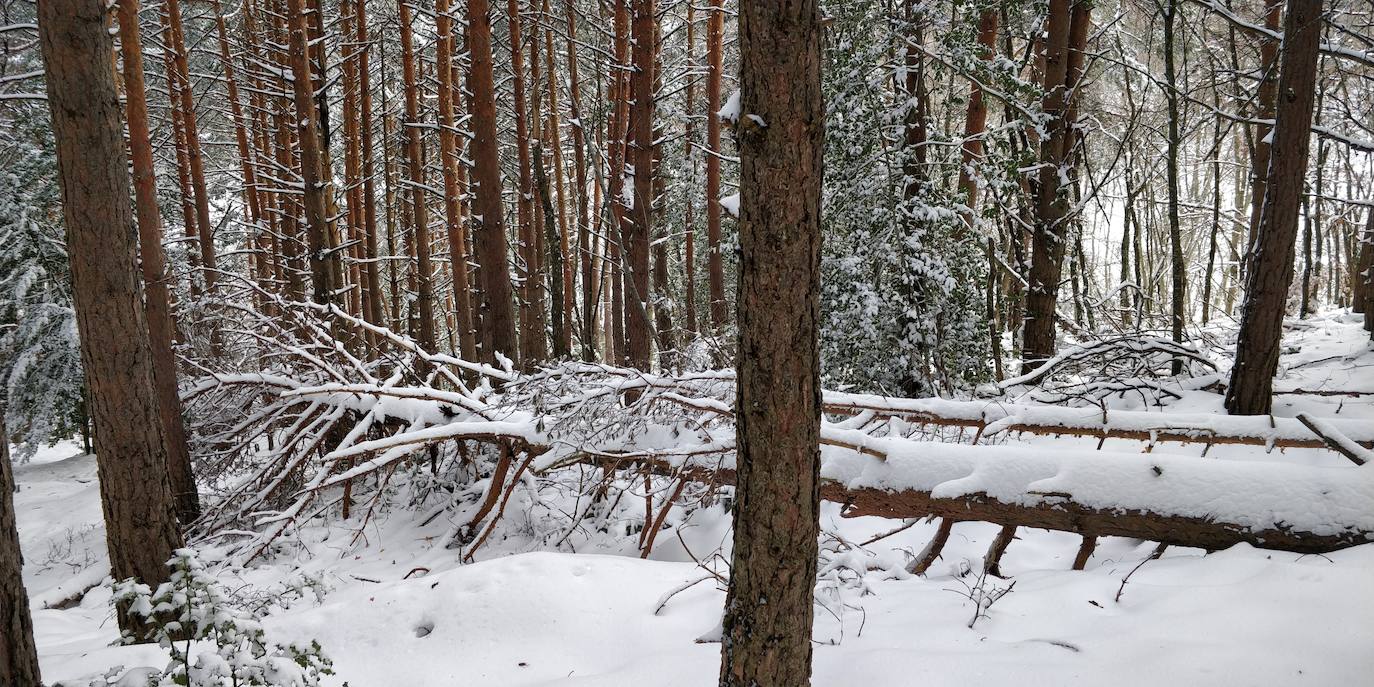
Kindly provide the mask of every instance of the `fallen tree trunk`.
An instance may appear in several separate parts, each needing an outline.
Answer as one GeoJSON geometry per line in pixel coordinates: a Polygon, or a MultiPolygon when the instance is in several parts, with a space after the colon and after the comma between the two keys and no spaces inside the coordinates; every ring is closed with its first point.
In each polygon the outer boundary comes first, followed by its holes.
{"type": "Polygon", "coordinates": [[[1213,551],[1244,543],[1262,548],[1310,554],[1324,553],[1374,541],[1374,532],[1356,531],[1323,535],[1275,528],[1253,529],[1200,517],[1171,516],[1138,509],[1090,508],[1066,498],[1034,505],[1008,503],[980,493],[953,498],[940,498],[920,490],[888,491],[877,489],[846,489],[836,483],[822,487],[823,498],[845,504],[844,517],[875,516],[893,518],[935,516],[964,521],[980,521],[1009,526],[1029,527],[1077,533],[1084,536],[1121,536],[1213,551]]]}
{"type": "MultiPolygon", "coordinates": [[[[1268,416],[1233,416],[1199,413],[1189,414],[1115,410],[1089,407],[1072,408],[977,401],[960,401],[935,398],[909,399],[834,392],[825,392],[823,406],[825,413],[851,415],[870,412],[876,417],[896,417],[913,423],[978,429],[988,436],[1000,433],[1023,432],[1041,435],[1060,435],[1104,439],[1111,438],[1156,443],[1194,443],[1262,446],[1268,448],[1329,448],[1328,444],[1297,419],[1268,416]]],[[[1353,441],[1367,448],[1374,447],[1374,423],[1352,420],[1326,420],[1353,441]]]]}

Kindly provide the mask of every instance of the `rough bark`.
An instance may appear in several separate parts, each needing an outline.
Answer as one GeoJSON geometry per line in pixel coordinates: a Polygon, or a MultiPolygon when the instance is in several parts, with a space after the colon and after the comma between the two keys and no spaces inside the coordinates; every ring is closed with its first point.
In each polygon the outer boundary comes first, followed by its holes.
{"type": "Polygon", "coordinates": [[[1284,45],[1278,91],[1282,96],[1277,109],[1267,178],[1289,180],[1293,183],[1266,184],[1262,213],[1246,280],[1247,298],[1242,310],[1235,361],[1225,399],[1226,410],[1233,414],[1267,414],[1272,405],[1272,384],[1281,348],[1282,325],[1288,290],[1292,281],[1299,208],[1307,164],[1321,23],[1321,0],[1289,0],[1284,23],[1284,45]]]}
{"type": "MultiPolygon", "coordinates": [[[[119,101],[109,63],[113,43],[105,24],[105,4],[96,0],[46,0],[38,6],[38,22],[57,157],[83,367],[90,394],[101,495],[113,578],[121,580],[132,577],[153,587],[169,577],[165,563],[182,541],[176,526],[156,393],[153,388],[152,357],[135,263],[135,229],[130,199],[130,181],[125,161],[119,101]]],[[[139,631],[139,623],[120,608],[120,627],[139,631]]]]}
{"type": "MultiPolygon", "coordinates": [[[[1251,201],[1249,247],[1246,253],[1245,272],[1250,269],[1253,250],[1259,238],[1263,200],[1265,195],[1272,147],[1271,135],[1273,127],[1269,124],[1275,117],[1278,88],[1280,41],[1262,36],[1260,43],[1260,66],[1261,80],[1256,95],[1258,107],[1255,117],[1260,122],[1253,126],[1252,152],[1250,173],[1251,201]]],[[[1282,28],[1282,2],[1278,0],[1258,0],[1263,9],[1265,28],[1276,32],[1282,28]]]]}
{"type": "Polygon", "coordinates": [[[1049,134],[1040,141],[1040,166],[1038,170],[1030,269],[1025,304],[1023,343],[1023,371],[1032,370],[1053,355],[1055,348],[1056,306],[1069,223],[1069,189],[1060,184],[1068,175],[1062,171],[1071,163],[1074,136],[1072,118],[1074,91],[1081,72],[1091,6],[1087,0],[1051,0],[1044,44],[1042,79],[1044,94],[1041,107],[1049,117],[1049,134]]]}
{"type": "Polygon", "coordinates": [[[152,353],[153,377],[167,456],[167,470],[179,520],[189,524],[199,516],[199,499],[189,455],[177,385],[175,356],[172,349],[174,326],[171,315],[165,257],[162,245],[162,228],[157,196],[138,20],[138,0],[125,0],[119,4],[118,16],[123,78],[125,86],[129,147],[137,215],[139,242],[150,348],[152,353]]]}
{"type": "Polygon", "coordinates": [[[8,449],[9,441],[3,422],[4,415],[0,412],[0,685],[42,685],[28,598],[22,576],[23,559],[16,524],[16,513],[13,500],[16,485],[12,471],[8,449]]]}
{"type": "Polygon", "coordinates": [[[513,358],[517,354],[512,305],[512,287],[507,257],[496,128],[490,18],[488,0],[469,0],[467,8],[470,67],[467,86],[471,94],[473,177],[475,199],[473,220],[475,252],[480,265],[483,359],[496,362],[496,353],[513,358]]]}
{"type": "Polygon", "coordinates": [[[732,571],[723,624],[721,686],[804,685],[809,681],[819,513],[819,463],[820,395],[817,333],[819,306],[820,215],[824,113],[820,85],[821,18],[815,0],[780,0],[766,3],[741,3],[740,24],[742,116],[739,137],[741,160],[740,274],[738,284],[737,480],[732,571]]]}

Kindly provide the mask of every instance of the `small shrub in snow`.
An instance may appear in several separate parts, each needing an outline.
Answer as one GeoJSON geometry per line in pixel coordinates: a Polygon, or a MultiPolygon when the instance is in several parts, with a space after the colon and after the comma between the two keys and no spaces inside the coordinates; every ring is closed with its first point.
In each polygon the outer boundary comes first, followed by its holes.
{"type": "MultiPolygon", "coordinates": [[[[306,645],[269,642],[258,616],[234,605],[192,549],[179,549],[168,563],[173,571],[169,580],[153,591],[146,585],[129,580],[114,584],[114,602],[128,605],[130,612],[147,619],[150,628],[148,636],[140,638],[127,635],[124,640],[151,639],[169,651],[172,659],[163,671],[146,675],[146,684],[162,687],[316,687],[323,675],[333,675],[332,663],[316,641],[306,645]]],[[[129,675],[120,681],[105,684],[124,685],[129,675]]]]}

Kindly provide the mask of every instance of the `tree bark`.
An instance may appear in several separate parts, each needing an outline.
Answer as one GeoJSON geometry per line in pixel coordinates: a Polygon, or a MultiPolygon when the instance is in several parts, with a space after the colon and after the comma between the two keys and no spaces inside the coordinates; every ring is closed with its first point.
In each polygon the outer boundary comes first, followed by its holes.
{"type": "Polygon", "coordinates": [[[534,224],[533,185],[529,143],[522,34],[519,0],[507,0],[507,23],[511,48],[512,98],[517,148],[518,192],[516,205],[517,215],[517,274],[519,281],[519,361],[526,369],[542,360],[545,356],[543,323],[537,315],[536,300],[542,298],[535,270],[538,262],[536,228],[534,224]]]}
{"type": "Polygon", "coordinates": [[[1272,385],[1281,347],[1282,324],[1289,287],[1292,281],[1299,207],[1307,165],[1321,23],[1321,0],[1289,0],[1285,18],[1282,64],[1277,91],[1282,95],[1277,109],[1267,179],[1289,179],[1290,183],[1266,184],[1261,218],[1246,282],[1247,299],[1243,307],[1235,361],[1225,399],[1226,409],[1232,414],[1267,414],[1272,405],[1272,385]]]}
{"type": "Polygon", "coordinates": [[[497,353],[513,358],[518,354],[512,308],[512,287],[507,256],[496,127],[490,21],[488,0],[468,0],[468,37],[470,56],[468,88],[471,93],[473,172],[472,176],[475,189],[474,217],[474,244],[480,267],[483,359],[495,363],[497,353]]]}
{"type": "Polygon", "coordinates": [[[4,414],[0,411],[0,684],[18,686],[42,684],[27,593],[22,578],[23,559],[16,524],[16,514],[13,498],[16,486],[8,450],[9,441],[4,424],[4,414]]]}
{"type": "Polygon", "coordinates": [[[436,341],[434,321],[433,269],[430,256],[431,244],[425,195],[425,181],[419,110],[419,80],[417,76],[417,59],[414,53],[410,5],[404,0],[398,1],[401,42],[406,122],[402,123],[406,140],[407,166],[410,175],[411,213],[413,236],[412,244],[416,259],[414,270],[418,311],[418,344],[427,351],[435,351],[436,341]]]}
{"type": "Polygon", "coordinates": [[[449,243],[457,326],[459,330],[461,358],[472,361],[477,361],[475,330],[473,326],[468,284],[467,247],[466,229],[462,220],[459,199],[459,147],[455,113],[455,86],[453,77],[454,35],[450,0],[438,0],[436,26],[438,34],[437,59],[442,169],[444,178],[446,223],[449,243]]]}
{"type": "MultiPolygon", "coordinates": [[[[1172,341],[1182,344],[1186,307],[1186,267],[1184,260],[1180,219],[1179,159],[1182,142],[1180,127],[1179,87],[1176,80],[1175,31],[1179,10],[1179,0],[1166,0],[1164,7],[1164,39],[1163,43],[1168,127],[1167,132],[1166,171],[1168,190],[1168,216],[1171,262],[1171,327],[1172,341]]],[[[1172,374],[1177,375],[1182,372],[1183,360],[1175,359],[1172,364],[1172,374]]]]}
{"type": "Polygon", "coordinates": [[[1023,334],[1023,371],[1033,370],[1055,353],[1056,305],[1069,222],[1069,189],[1060,180],[1069,177],[1063,170],[1071,163],[1074,137],[1071,118],[1075,88],[1081,73],[1092,4],[1086,0],[1050,0],[1044,49],[1042,82],[1044,93],[1042,109],[1049,117],[1049,135],[1040,141],[1040,164],[1035,202],[1035,215],[1023,334]]]}
{"type": "Polygon", "coordinates": [[[626,157],[633,167],[633,203],[628,222],[622,226],[622,239],[627,281],[625,286],[627,359],[630,366],[643,370],[650,370],[651,328],[648,309],[651,303],[650,290],[650,241],[653,225],[653,129],[654,105],[653,80],[656,39],[655,0],[633,0],[633,13],[631,34],[632,64],[630,75],[630,126],[626,157]]]}
{"type": "Polygon", "coordinates": [[[594,241],[590,229],[589,203],[587,197],[587,171],[585,130],[581,112],[581,98],[576,45],[577,37],[574,2],[566,2],[566,55],[569,85],[569,110],[574,156],[574,177],[576,184],[576,222],[582,297],[581,332],[581,353],[584,361],[590,362],[595,360],[598,291],[597,287],[596,258],[593,247],[594,241]]]}
{"type": "Polygon", "coordinates": [[[821,20],[816,0],[781,0],[740,4],[740,32],[742,113],[739,136],[741,164],[740,271],[738,285],[737,477],[732,574],[723,618],[721,686],[806,685],[810,679],[811,635],[819,521],[819,459],[820,400],[818,337],[824,111],[820,83],[821,20]]]}
{"type": "Polygon", "coordinates": [[[179,0],[166,0],[165,5],[170,31],[168,47],[171,51],[174,65],[180,74],[181,87],[178,94],[180,100],[172,105],[179,108],[185,135],[184,142],[196,211],[200,256],[204,283],[207,291],[212,291],[216,280],[217,259],[213,239],[213,229],[209,213],[209,204],[204,172],[204,166],[198,130],[197,116],[194,107],[194,89],[191,81],[182,19],[179,7],[179,0]]]}
{"type": "MultiPolygon", "coordinates": [[[[105,24],[105,4],[96,0],[46,0],[38,5],[39,28],[63,199],[63,208],[83,366],[90,395],[103,510],[113,577],[119,581],[130,577],[153,587],[169,578],[165,563],[183,542],[176,526],[146,323],[135,263],[135,229],[130,200],[130,181],[124,155],[119,101],[109,63],[113,43],[105,24]]],[[[122,629],[141,630],[141,624],[122,607],[117,614],[122,629]]]]}
{"type": "Polygon", "coordinates": [[[723,50],[724,0],[712,0],[707,22],[706,46],[707,86],[707,132],[705,164],[705,208],[707,223],[708,285],[711,328],[717,334],[726,326],[728,315],[725,297],[721,229],[720,182],[721,123],[718,113],[722,106],[721,91],[723,68],[723,50]]]}
{"type": "Polygon", "coordinates": [[[340,285],[338,270],[338,256],[334,254],[328,222],[329,168],[323,164],[320,131],[312,82],[307,22],[303,0],[288,0],[289,39],[292,62],[292,82],[302,178],[304,193],[303,199],[307,229],[307,241],[313,301],[320,304],[332,304],[335,299],[335,291],[340,285]]]}
{"type": "Polygon", "coordinates": [[[133,175],[146,312],[155,386],[167,457],[167,470],[179,520],[189,524],[199,516],[199,500],[188,449],[177,385],[176,360],[172,347],[174,328],[170,308],[160,212],[157,197],[152,148],[150,139],[137,0],[124,0],[119,5],[118,15],[123,77],[125,85],[130,158],[133,175]]]}
{"type": "MultiPolygon", "coordinates": [[[[1255,117],[1261,122],[1253,126],[1251,170],[1251,205],[1249,243],[1244,271],[1248,271],[1252,266],[1252,255],[1259,238],[1263,200],[1265,196],[1272,145],[1271,135],[1273,128],[1268,122],[1275,119],[1280,46],[1279,40],[1263,37],[1260,43],[1260,63],[1261,79],[1256,96],[1258,107],[1255,117]]],[[[1264,9],[1265,28],[1278,32],[1282,23],[1282,3],[1278,0],[1258,0],[1264,9]]]]}

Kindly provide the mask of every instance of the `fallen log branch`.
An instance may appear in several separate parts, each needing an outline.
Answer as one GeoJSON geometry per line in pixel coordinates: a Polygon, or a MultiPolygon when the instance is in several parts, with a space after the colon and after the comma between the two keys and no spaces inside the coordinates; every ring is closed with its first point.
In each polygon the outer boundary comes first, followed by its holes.
{"type": "Polygon", "coordinates": [[[1298,420],[1320,438],[1327,447],[1345,456],[1357,465],[1361,466],[1374,461],[1374,451],[1370,451],[1344,434],[1328,420],[1312,417],[1303,413],[1297,416],[1298,420]]]}
{"type": "MultiPolygon", "coordinates": [[[[940,426],[966,427],[983,430],[985,435],[1022,432],[1040,435],[1057,435],[1130,440],[1154,443],[1190,443],[1246,445],[1274,448],[1329,448],[1328,444],[1297,419],[1266,416],[1232,416],[1198,413],[1189,414],[1115,410],[1089,407],[1071,408],[939,399],[903,399],[861,394],[825,392],[823,409],[826,413],[852,415],[867,412],[879,417],[896,417],[912,422],[940,426]]],[[[1374,423],[1346,420],[1325,420],[1355,443],[1367,448],[1374,447],[1374,423]]]]}

